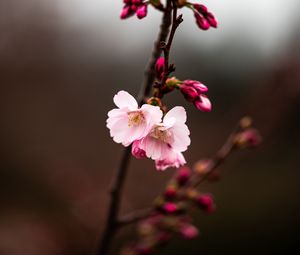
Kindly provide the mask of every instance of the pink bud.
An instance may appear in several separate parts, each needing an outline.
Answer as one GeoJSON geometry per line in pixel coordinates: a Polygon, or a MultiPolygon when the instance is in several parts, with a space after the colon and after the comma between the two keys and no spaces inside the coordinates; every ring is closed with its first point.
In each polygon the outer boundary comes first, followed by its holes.
{"type": "Polygon", "coordinates": [[[207,14],[208,10],[207,7],[201,4],[193,4],[193,6],[199,13],[203,14],[207,14]]]}
{"type": "Polygon", "coordinates": [[[159,78],[161,78],[164,72],[165,61],[164,57],[159,57],[161,58],[157,58],[159,59],[157,60],[155,68],[156,72],[156,76],[159,78]]]}
{"type": "Polygon", "coordinates": [[[198,81],[194,80],[187,80],[183,81],[183,84],[194,87],[198,92],[199,93],[204,93],[208,91],[208,89],[205,85],[198,81]]]}
{"type": "Polygon", "coordinates": [[[172,187],[168,187],[165,191],[164,195],[166,199],[172,199],[176,197],[177,193],[177,192],[176,188],[175,188],[171,186],[172,187]]]}
{"type": "Polygon", "coordinates": [[[209,23],[204,17],[199,14],[195,12],[194,14],[196,21],[197,24],[200,29],[204,30],[208,30],[210,28],[210,24],[209,23]]]}
{"type": "Polygon", "coordinates": [[[168,202],[164,204],[163,208],[165,212],[171,214],[176,212],[177,210],[178,209],[176,204],[171,202],[168,202]]]}
{"type": "Polygon", "coordinates": [[[137,10],[136,13],[138,18],[141,19],[147,16],[147,12],[148,8],[147,6],[149,5],[146,4],[141,5],[137,10]]]}
{"type": "Polygon", "coordinates": [[[132,4],[138,5],[141,4],[142,1],[140,0],[131,0],[132,4]]]}
{"type": "Polygon", "coordinates": [[[132,145],[132,155],[138,159],[140,159],[146,157],[146,155],[145,151],[139,148],[139,141],[135,141],[132,145]]]}
{"type": "Polygon", "coordinates": [[[190,86],[188,86],[184,84],[180,86],[180,89],[182,93],[185,97],[187,100],[193,102],[197,97],[198,99],[198,93],[196,89],[190,86]]]}
{"type": "Polygon", "coordinates": [[[186,239],[193,239],[197,237],[199,235],[199,231],[198,230],[195,226],[191,225],[184,225],[180,230],[181,235],[186,239]]]}
{"type": "Polygon", "coordinates": [[[187,167],[181,167],[179,170],[178,174],[176,178],[178,182],[180,185],[184,185],[188,180],[190,177],[190,169],[187,167]]]}
{"type": "Polygon", "coordinates": [[[197,204],[199,205],[201,209],[208,213],[211,213],[215,211],[215,206],[214,201],[212,195],[208,194],[202,194],[204,195],[200,195],[196,200],[197,204]]]}
{"type": "Polygon", "coordinates": [[[131,0],[123,0],[123,3],[128,4],[132,3],[131,2],[131,0]]]}
{"type": "Polygon", "coordinates": [[[206,19],[212,27],[217,28],[218,22],[214,15],[212,13],[208,12],[205,17],[206,19]]]}
{"type": "Polygon", "coordinates": [[[120,16],[121,19],[125,19],[133,15],[135,13],[131,10],[131,6],[127,5],[122,9],[120,16]]]}
{"type": "Polygon", "coordinates": [[[262,137],[261,136],[257,130],[253,128],[248,128],[240,134],[239,134],[238,138],[239,138],[238,142],[242,145],[246,146],[247,147],[255,147],[259,145],[262,141],[262,137]]]}
{"type": "Polygon", "coordinates": [[[197,109],[202,111],[205,112],[210,112],[212,108],[211,102],[210,101],[205,95],[201,94],[198,99],[194,101],[194,104],[197,109]]]}

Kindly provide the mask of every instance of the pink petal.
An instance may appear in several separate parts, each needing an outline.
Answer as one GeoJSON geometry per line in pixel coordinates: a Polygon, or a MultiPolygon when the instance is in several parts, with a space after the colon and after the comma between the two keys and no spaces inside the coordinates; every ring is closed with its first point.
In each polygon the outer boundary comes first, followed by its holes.
{"type": "Polygon", "coordinates": [[[130,110],[134,110],[138,109],[138,105],[137,102],[133,96],[131,96],[128,92],[121,90],[123,91],[119,91],[114,97],[113,100],[116,106],[120,108],[127,108],[130,110]]]}
{"type": "Polygon", "coordinates": [[[185,123],[187,118],[185,109],[184,108],[180,106],[177,106],[173,108],[165,115],[164,120],[165,121],[166,121],[170,118],[174,117],[176,119],[176,123],[177,122],[185,123]]]}

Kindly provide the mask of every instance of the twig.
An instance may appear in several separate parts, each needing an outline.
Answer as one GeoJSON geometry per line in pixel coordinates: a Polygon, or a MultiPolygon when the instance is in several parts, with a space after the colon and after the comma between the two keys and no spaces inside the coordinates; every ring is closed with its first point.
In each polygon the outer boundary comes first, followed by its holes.
{"type": "Polygon", "coordinates": [[[175,0],[172,0],[173,11],[172,18],[172,26],[169,38],[168,37],[168,42],[166,43],[163,41],[161,41],[161,47],[164,53],[165,63],[164,70],[164,74],[161,81],[160,86],[161,87],[163,87],[164,86],[170,72],[169,57],[172,44],[176,31],[179,25],[183,22],[182,15],[182,14],[177,17],[177,5],[175,0]]]}
{"type": "Polygon", "coordinates": [[[171,25],[171,0],[168,0],[167,3],[162,20],[162,22],[160,26],[160,31],[157,39],[155,42],[151,57],[145,70],[144,81],[139,93],[138,100],[138,101],[141,105],[149,95],[155,78],[155,66],[156,62],[160,55],[162,50],[161,47],[161,42],[166,40],[169,34],[169,30],[171,25]]]}
{"type": "MultiPolygon", "coordinates": [[[[102,238],[98,246],[96,254],[99,255],[106,255],[108,252],[110,244],[119,226],[117,220],[119,212],[120,203],[121,195],[125,180],[128,169],[130,158],[131,147],[124,148],[124,150],[118,167],[114,176],[114,179],[111,190],[111,197],[109,209],[107,215],[105,228],[103,233],[102,238]]],[[[167,8],[164,12],[157,41],[156,42],[152,54],[145,72],[145,78],[138,98],[139,104],[142,104],[145,99],[149,94],[151,90],[155,75],[155,64],[157,60],[161,53],[160,42],[166,40],[169,33],[169,28],[171,24],[171,9],[167,8]]],[[[168,3],[167,7],[170,6],[168,3]]],[[[170,0],[168,0],[169,4],[170,0]]]]}

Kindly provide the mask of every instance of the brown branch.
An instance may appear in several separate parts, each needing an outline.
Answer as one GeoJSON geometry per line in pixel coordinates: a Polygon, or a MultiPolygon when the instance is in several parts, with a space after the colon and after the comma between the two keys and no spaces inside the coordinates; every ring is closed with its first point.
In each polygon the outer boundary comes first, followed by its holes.
{"type": "Polygon", "coordinates": [[[161,47],[161,42],[166,40],[169,34],[169,30],[171,25],[171,0],[168,0],[167,3],[162,20],[160,27],[160,31],[157,39],[155,42],[151,57],[145,70],[144,81],[139,93],[138,100],[138,101],[141,105],[149,95],[151,91],[153,83],[155,79],[155,65],[157,60],[160,56],[162,50],[161,47]]]}
{"type": "MultiPolygon", "coordinates": [[[[117,168],[111,190],[111,198],[108,212],[104,230],[101,241],[99,243],[96,254],[101,255],[106,255],[108,252],[110,244],[119,226],[117,220],[119,211],[121,196],[126,176],[130,159],[131,146],[124,149],[118,168],[117,168]]],[[[139,104],[142,104],[145,99],[149,94],[151,90],[155,75],[155,64],[161,52],[160,46],[160,42],[166,40],[169,33],[169,29],[171,22],[171,9],[167,8],[165,11],[163,16],[159,34],[153,50],[152,55],[149,61],[148,66],[145,72],[145,76],[143,85],[141,88],[140,93],[138,98],[139,104]]]]}
{"type": "Polygon", "coordinates": [[[169,38],[168,37],[168,42],[166,43],[163,41],[161,41],[161,47],[164,53],[165,63],[164,70],[164,74],[161,81],[160,86],[161,87],[163,87],[164,86],[169,75],[171,71],[175,71],[174,70],[170,68],[169,61],[170,52],[174,37],[177,29],[179,25],[183,22],[182,15],[179,15],[177,18],[177,5],[175,0],[172,0],[173,11],[172,18],[172,26],[169,38]]]}
{"type": "Polygon", "coordinates": [[[138,221],[146,218],[153,212],[153,208],[148,208],[144,209],[138,210],[127,214],[119,219],[119,225],[121,226],[126,225],[137,222],[138,221]]]}

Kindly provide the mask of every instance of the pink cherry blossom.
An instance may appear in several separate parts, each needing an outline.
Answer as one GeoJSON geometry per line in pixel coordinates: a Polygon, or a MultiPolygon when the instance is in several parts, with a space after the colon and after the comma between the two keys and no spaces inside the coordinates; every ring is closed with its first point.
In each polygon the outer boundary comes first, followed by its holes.
{"type": "Polygon", "coordinates": [[[115,104],[118,108],[112,110],[108,112],[107,127],[109,128],[111,136],[116,143],[121,143],[125,146],[129,146],[133,141],[141,139],[147,135],[153,127],[161,122],[162,116],[162,112],[158,106],[154,106],[146,104],[144,104],[140,109],[137,102],[128,92],[124,91],[119,91],[113,98],[115,104]]]}
{"type": "Polygon", "coordinates": [[[189,130],[185,123],[186,121],[186,112],[183,107],[177,106],[170,110],[165,116],[162,123],[154,125],[148,135],[139,141],[138,141],[136,145],[145,152],[147,157],[156,160],[156,166],[158,170],[163,170],[171,166],[178,167],[185,164],[185,160],[181,152],[185,151],[190,144],[189,130]]]}

